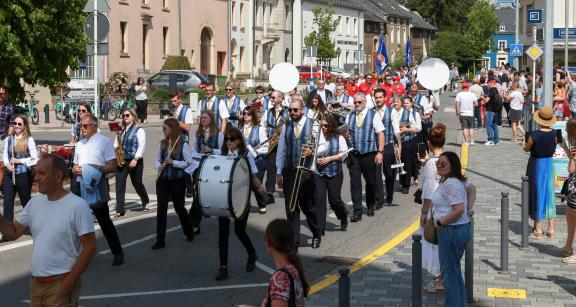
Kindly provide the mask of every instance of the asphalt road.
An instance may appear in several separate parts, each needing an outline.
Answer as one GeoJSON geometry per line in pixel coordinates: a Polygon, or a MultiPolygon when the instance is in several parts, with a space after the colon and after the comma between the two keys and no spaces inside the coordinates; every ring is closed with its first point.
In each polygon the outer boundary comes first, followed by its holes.
{"type": "MultiPolygon", "coordinates": [[[[144,181],[152,200],[152,210],[146,213],[138,211],[139,201],[130,183],[127,192],[128,208],[133,208],[123,218],[115,220],[120,238],[125,247],[125,265],[118,267],[111,267],[112,258],[101,232],[97,230],[98,244],[98,254],[82,278],[81,306],[233,306],[237,304],[258,305],[264,296],[266,285],[275,265],[263,246],[264,229],[271,219],[285,217],[283,198],[277,196],[275,204],[269,206],[267,215],[259,215],[253,196],[248,231],[259,256],[257,269],[249,274],[244,270],[247,254],[233,233],[230,237],[229,268],[230,277],[221,283],[213,280],[218,268],[217,223],[216,218],[204,218],[201,232],[192,243],[187,242],[179,227],[179,223],[173,210],[169,211],[166,248],[154,251],[149,248],[155,241],[155,174],[151,160],[161,137],[160,126],[145,126],[147,134],[144,181]]],[[[328,274],[335,272],[339,266],[354,263],[392,238],[415,221],[419,212],[419,206],[413,204],[411,194],[395,193],[395,204],[377,211],[374,217],[363,216],[361,223],[350,223],[347,233],[336,230],[340,224],[330,209],[326,234],[319,249],[310,249],[311,236],[303,216],[302,243],[299,254],[304,263],[307,278],[312,285],[328,274]]],[[[23,306],[28,298],[29,267],[32,248],[30,236],[24,236],[17,241],[0,244],[0,293],[2,306],[23,306]]],[[[34,131],[33,135],[39,144],[45,141],[68,140],[69,130],[60,129],[51,131],[34,131]]],[[[434,121],[453,120],[453,97],[443,97],[443,110],[446,105],[449,110],[439,112],[434,121]]],[[[350,193],[348,171],[344,170],[345,178],[341,195],[351,211],[350,193]]],[[[457,131],[449,131],[446,147],[454,149],[457,142],[457,131]]],[[[114,200],[110,204],[112,214],[114,206],[114,200]]]]}

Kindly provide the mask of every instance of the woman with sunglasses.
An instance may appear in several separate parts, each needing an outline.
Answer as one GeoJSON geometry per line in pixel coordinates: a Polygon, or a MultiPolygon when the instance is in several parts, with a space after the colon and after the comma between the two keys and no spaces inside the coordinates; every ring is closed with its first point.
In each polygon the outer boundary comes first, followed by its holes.
{"type": "MultiPolygon", "coordinates": [[[[266,193],[266,188],[257,177],[258,169],[255,162],[254,157],[248,149],[241,132],[236,128],[226,129],[225,136],[225,142],[221,151],[222,155],[234,158],[241,157],[246,157],[249,163],[251,172],[252,190],[262,194],[266,193]]],[[[219,227],[218,236],[220,267],[218,273],[215,278],[218,282],[228,277],[228,270],[227,266],[228,258],[228,242],[230,223],[229,217],[218,217],[218,223],[219,227]]],[[[255,269],[255,265],[257,258],[256,252],[251,241],[246,232],[247,223],[249,211],[241,218],[235,221],[234,228],[236,235],[243,245],[248,255],[246,267],[246,272],[251,272],[255,269]]]]}
{"type": "MultiPolygon", "coordinates": [[[[259,181],[262,182],[265,174],[267,164],[266,159],[266,155],[268,152],[268,145],[266,133],[266,129],[259,125],[259,120],[257,111],[248,105],[243,112],[243,127],[241,128],[243,136],[249,150],[255,158],[255,163],[258,170],[257,176],[259,181]]],[[[259,208],[259,214],[266,214],[267,197],[264,197],[259,194],[254,194],[259,208]]]]}
{"type": "Polygon", "coordinates": [[[194,234],[190,220],[185,207],[186,179],[186,170],[192,162],[192,155],[189,145],[184,139],[178,120],[174,118],[170,118],[165,120],[162,127],[164,138],[160,143],[159,147],[154,159],[155,168],[158,172],[158,176],[156,182],[156,188],[158,207],[156,220],[157,226],[156,243],[150,248],[154,250],[165,248],[165,242],[167,218],[168,203],[171,198],[175,210],[181,223],[182,229],[187,238],[188,243],[194,240],[194,234]]]}
{"type": "Polygon", "coordinates": [[[70,136],[70,144],[74,144],[83,138],[80,127],[80,122],[82,117],[86,115],[92,115],[92,111],[89,103],[82,103],[78,105],[78,106],[76,114],[76,121],[72,126],[70,136]]]}
{"type": "Polygon", "coordinates": [[[264,87],[262,86],[257,86],[255,92],[256,92],[256,96],[252,101],[251,106],[255,109],[260,111],[263,112],[267,110],[269,106],[270,96],[268,95],[264,95],[264,87]]]}
{"type": "Polygon", "coordinates": [[[135,95],[136,105],[136,113],[138,117],[143,123],[147,123],[147,116],[148,98],[146,93],[147,87],[144,78],[138,77],[135,87],[135,91],[136,97],[135,95]]]}
{"type": "Polygon", "coordinates": [[[346,206],[341,197],[341,192],[343,180],[342,165],[347,156],[346,152],[348,148],[346,141],[343,136],[338,134],[336,121],[332,116],[327,116],[321,120],[322,131],[327,142],[319,145],[317,154],[318,174],[314,175],[315,197],[315,201],[322,236],[325,232],[327,207],[326,206],[326,194],[328,194],[328,201],[332,209],[340,221],[340,231],[346,231],[348,224],[348,214],[346,206]]]}
{"type": "Polygon", "coordinates": [[[14,133],[8,137],[4,143],[3,160],[5,167],[3,184],[4,206],[4,216],[6,220],[12,221],[14,216],[14,205],[16,193],[18,194],[22,207],[25,207],[31,197],[32,183],[32,171],[31,166],[35,165],[38,159],[38,153],[35,142],[31,135],[27,117],[24,115],[16,115],[15,119],[13,123],[14,133]]]}
{"type": "Polygon", "coordinates": [[[119,166],[116,171],[116,213],[114,217],[118,218],[125,215],[125,202],[126,182],[129,175],[135,190],[141,199],[143,208],[142,211],[147,212],[148,210],[149,197],[145,187],[142,182],[143,172],[143,158],[146,142],[146,134],[143,128],[139,127],[139,121],[133,109],[125,109],[122,113],[122,130],[117,132],[117,136],[114,141],[114,147],[122,146],[123,150],[123,156],[125,163],[122,167],[119,166]]]}
{"type": "MultiPolygon", "coordinates": [[[[216,155],[220,154],[220,149],[224,142],[224,134],[216,127],[215,116],[213,112],[209,110],[205,110],[201,113],[199,125],[194,138],[191,138],[192,142],[192,157],[198,161],[200,160],[203,155],[216,155]]],[[[200,233],[200,223],[202,219],[202,214],[200,205],[198,201],[198,196],[194,194],[192,206],[190,210],[190,216],[192,225],[194,229],[194,233],[200,233]]],[[[199,170],[195,169],[192,175],[192,180],[194,193],[197,194],[196,184],[199,170]]]]}
{"type": "Polygon", "coordinates": [[[226,97],[223,99],[225,103],[228,110],[230,116],[228,120],[228,127],[231,128],[233,127],[238,128],[241,122],[242,118],[242,111],[245,107],[244,101],[239,97],[235,95],[235,91],[232,83],[228,82],[225,87],[225,91],[226,97]]]}

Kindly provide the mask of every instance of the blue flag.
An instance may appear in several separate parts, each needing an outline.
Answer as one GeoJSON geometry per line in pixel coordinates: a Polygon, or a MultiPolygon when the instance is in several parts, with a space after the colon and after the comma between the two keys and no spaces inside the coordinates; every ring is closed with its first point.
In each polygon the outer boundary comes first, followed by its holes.
{"type": "Polygon", "coordinates": [[[376,61],[375,68],[378,74],[382,75],[384,72],[389,66],[389,60],[387,56],[387,53],[385,43],[383,37],[383,32],[381,32],[380,35],[379,40],[379,44],[378,53],[376,61]]]}
{"type": "Polygon", "coordinates": [[[412,64],[414,59],[410,40],[408,40],[406,46],[404,57],[404,64],[406,67],[410,67],[412,64]]]}

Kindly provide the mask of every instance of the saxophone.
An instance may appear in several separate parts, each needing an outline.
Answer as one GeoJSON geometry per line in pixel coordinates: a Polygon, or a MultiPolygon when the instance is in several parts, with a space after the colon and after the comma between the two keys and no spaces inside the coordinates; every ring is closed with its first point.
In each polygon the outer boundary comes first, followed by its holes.
{"type": "Polygon", "coordinates": [[[119,145],[116,147],[115,148],[115,152],[117,164],[118,167],[123,167],[125,164],[126,163],[123,156],[124,156],[123,144],[124,143],[120,141],[120,133],[118,133],[117,136],[117,140],[119,145]]]}
{"type": "Polygon", "coordinates": [[[282,129],[284,125],[290,118],[289,114],[288,116],[284,117],[282,120],[271,134],[268,140],[269,146],[267,155],[271,154],[278,144],[278,142],[282,129]]]}

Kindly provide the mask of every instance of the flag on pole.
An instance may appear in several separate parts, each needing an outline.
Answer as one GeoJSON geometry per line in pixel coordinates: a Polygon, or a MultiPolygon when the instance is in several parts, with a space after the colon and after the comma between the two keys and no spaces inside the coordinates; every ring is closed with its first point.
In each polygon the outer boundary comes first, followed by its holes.
{"type": "Polygon", "coordinates": [[[412,51],[411,42],[412,41],[408,40],[406,46],[404,57],[404,64],[406,67],[410,67],[412,64],[414,59],[412,51]]]}
{"type": "Polygon", "coordinates": [[[382,75],[387,68],[389,67],[389,60],[388,60],[386,48],[383,37],[383,32],[380,32],[379,43],[378,53],[375,65],[376,70],[378,74],[382,75]]]}

